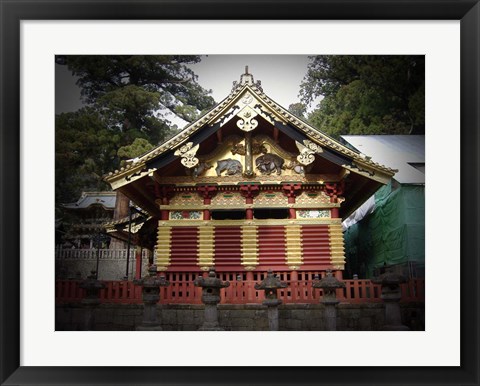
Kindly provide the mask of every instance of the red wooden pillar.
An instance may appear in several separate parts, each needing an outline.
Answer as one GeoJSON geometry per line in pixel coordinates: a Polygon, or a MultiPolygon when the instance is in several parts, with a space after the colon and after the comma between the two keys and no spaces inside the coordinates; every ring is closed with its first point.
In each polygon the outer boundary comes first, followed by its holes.
{"type": "MultiPolygon", "coordinates": [[[[338,196],[342,195],[344,191],[344,182],[343,180],[339,183],[327,183],[324,188],[324,192],[330,197],[330,201],[333,205],[338,203],[338,196]]],[[[331,209],[331,217],[334,218],[338,218],[340,217],[339,212],[339,207],[335,207],[331,209]]]]}
{"type": "Polygon", "coordinates": [[[298,290],[299,286],[298,279],[298,272],[296,271],[291,271],[290,274],[290,284],[291,290],[292,302],[295,302],[298,298],[298,290]]]}
{"type": "MultiPolygon", "coordinates": [[[[171,186],[164,185],[160,185],[156,184],[155,189],[156,197],[158,197],[161,205],[169,205],[169,200],[173,197],[175,193],[173,187],[171,186]]],[[[169,220],[169,210],[167,210],[163,209],[162,211],[161,209],[161,220],[169,220]]]]}
{"type": "Polygon", "coordinates": [[[251,271],[247,271],[246,274],[247,294],[247,301],[253,301],[254,299],[254,287],[253,272],[251,271]]]}
{"type": "MultiPolygon", "coordinates": [[[[240,188],[240,192],[245,199],[245,204],[249,205],[253,204],[255,195],[256,196],[259,192],[259,186],[257,185],[242,185],[240,188]]],[[[253,215],[253,209],[251,208],[247,208],[246,211],[246,219],[248,220],[252,220],[254,216],[253,215]]]]}
{"type": "Polygon", "coordinates": [[[210,214],[210,210],[206,209],[204,209],[203,214],[203,219],[206,220],[210,220],[211,218],[210,214]]]}
{"type": "MultiPolygon", "coordinates": [[[[333,204],[338,204],[338,197],[343,194],[344,190],[344,181],[336,183],[329,183],[325,184],[324,188],[324,192],[330,197],[330,202],[333,204]]],[[[339,210],[338,206],[331,209],[331,218],[340,218],[339,210]]],[[[334,277],[341,281],[343,280],[343,270],[334,270],[334,277]]],[[[337,296],[342,299],[343,290],[339,289],[337,292],[337,296]]]]}
{"type": "MultiPolygon", "coordinates": [[[[284,194],[288,199],[288,203],[291,204],[295,204],[296,200],[296,196],[298,196],[302,191],[302,185],[300,184],[284,184],[282,188],[283,188],[283,192],[284,194]]],[[[296,219],[296,209],[292,207],[290,208],[289,209],[289,218],[292,219],[296,219]]]]}
{"type": "MultiPolygon", "coordinates": [[[[211,204],[211,200],[217,192],[217,188],[214,186],[209,186],[205,185],[207,186],[199,186],[197,189],[198,194],[203,198],[203,204],[205,205],[209,205],[211,204]]],[[[206,220],[210,220],[211,218],[211,214],[209,209],[204,209],[203,212],[203,219],[206,220]]]]}
{"type": "Polygon", "coordinates": [[[296,209],[294,208],[289,208],[289,218],[292,219],[296,219],[296,209]]]}
{"type": "Polygon", "coordinates": [[[337,207],[335,207],[331,209],[331,217],[334,218],[339,218],[339,208],[337,207]]]}

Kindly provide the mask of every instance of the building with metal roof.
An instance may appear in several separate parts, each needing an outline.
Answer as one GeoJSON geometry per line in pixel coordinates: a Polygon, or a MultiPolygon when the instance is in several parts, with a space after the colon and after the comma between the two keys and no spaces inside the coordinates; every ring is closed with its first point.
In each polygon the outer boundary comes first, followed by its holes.
{"type": "Polygon", "coordinates": [[[425,135],[347,135],[342,137],[346,144],[356,150],[369,155],[373,161],[378,162],[397,170],[391,182],[377,191],[374,195],[346,219],[343,222],[346,250],[347,270],[349,275],[357,274],[361,277],[370,277],[382,271],[387,267],[392,267],[409,276],[424,276],[425,266],[425,135]]]}

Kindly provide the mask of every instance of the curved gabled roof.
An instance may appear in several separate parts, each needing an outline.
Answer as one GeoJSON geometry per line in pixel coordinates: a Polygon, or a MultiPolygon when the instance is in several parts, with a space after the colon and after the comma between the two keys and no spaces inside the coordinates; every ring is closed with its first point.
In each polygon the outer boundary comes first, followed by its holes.
{"type": "Polygon", "coordinates": [[[250,74],[243,74],[240,84],[235,84],[230,94],[216,106],[174,136],[145,154],[132,160],[124,167],[108,174],[104,178],[115,189],[127,184],[156,170],[152,165],[152,161],[167,152],[176,149],[181,145],[185,143],[195,134],[205,127],[220,126],[235,116],[240,100],[249,94],[256,100],[257,114],[273,123],[278,123],[279,127],[283,125],[292,127],[302,135],[323,148],[328,149],[347,158],[351,161],[348,165],[341,165],[354,172],[361,174],[378,182],[385,183],[395,174],[395,170],[374,162],[368,157],[361,153],[348,148],[336,140],[321,132],[306,122],[295,116],[266,95],[258,82],[254,84],[253,77],[243,82],[243,77],[250,74]]]}
{"type": "Polygon", "coordinates": [[[105,210],[112,210],[115,208],[116,198],[116,192],[83,192],[81,196],[77,202],[64,204],[62,206],[68,209],[85,209],[90,207],[94,205],[98,205],[102,206],[105,210]]]}

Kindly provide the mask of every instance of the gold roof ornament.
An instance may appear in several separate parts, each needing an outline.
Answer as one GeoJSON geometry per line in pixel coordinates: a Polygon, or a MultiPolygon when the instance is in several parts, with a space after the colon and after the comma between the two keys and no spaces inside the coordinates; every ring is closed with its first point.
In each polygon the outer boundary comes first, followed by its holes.
{"type": "Polygon", "coordinates": [[[199,159],[195,157],[196,152],[197,152],[200,145],[198,144],[194,147],[192,142],[190,142],[183,145],[175,151],[174,155],[182,157],[181,158],[181,164],[188,168],[192,168],[198,164],[199,163],[199,159]]]}
{"type": "Polygon", "coordinates": [[[302,144],[296,141],[296,145],[300,152],[300,153],[297,157],[298,162],[303,165],[308,165],[314,162],[315,158],[315,154],[323,152],[322,148],[318,145],[313,142],[308,140],[304,140],[302,144]]]}
{"type": "Polygon", "coordinates": [[[245,68],[245,73],[240,76],[240,80],[239,82],[235,81],[233,83],[232,92],[236,91],[235,90],[235,89],[240,88],[246,85],[253,86],[254,86],[263,91],[261,86],[261,82],[259,81],[255,82],[254,79],[253,75],[248,71],[248,65],[246,65],[245,68]]]}
{"type": "Polygon", "coordinates": [[[240,82],[240,86],[246,85],[246,84],[250,85],[254,85],[254,80],[253,75],[248,72],[248,66],[249,65],[245,66],[245,73],[241,75],[240,82]]]}
{"type": "Polygon", "coordinates": [[[258,125],[258,121],[254,119],[258,114],[252,108],[247,105],[243,108],[241,112],[236,115],[240,118],[236,123],[238,128],[239,128],[243,131],[248,132],[254,130],[258,125]]]}

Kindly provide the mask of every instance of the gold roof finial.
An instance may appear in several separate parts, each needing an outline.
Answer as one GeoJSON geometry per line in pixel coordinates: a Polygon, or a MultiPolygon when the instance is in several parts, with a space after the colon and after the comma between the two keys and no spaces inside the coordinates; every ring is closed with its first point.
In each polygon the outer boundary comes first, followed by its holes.
{"type": "Polygon", "coordinates": [[[254,79],[253,75],[249,72],[249,67],[247,64],[245,67],[245,73],[241,75],[240,80],[239,82],[235,81],[233,83],[232,92],[239,87],[241,87],[245,85],[254,86],[263,91],[260,81],[255,82],[254,79]]]}
{"type": "Polygon", "coordinates": [[[254,85],[254,80],[253,75],[248,72],[248,66],[249,65],[245,66],[245,73],[241,75],[240,81],[240,85],[242,86],[246,84],[250,85],[254,85]]]}

